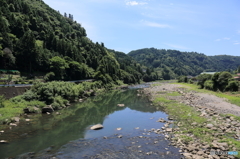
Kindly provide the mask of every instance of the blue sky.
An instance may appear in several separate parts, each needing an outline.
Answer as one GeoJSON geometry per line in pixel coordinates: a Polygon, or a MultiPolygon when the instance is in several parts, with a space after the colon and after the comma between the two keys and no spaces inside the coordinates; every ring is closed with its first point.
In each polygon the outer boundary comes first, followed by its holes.
{"type": "Polygon", "coordinates": [[[44,0],[44,2],[54,9],[59,10],[62,15],[65,12],[74,16],[74,20],[81,24],[86,29],[88,37],[94,42],[103,42],[107,48],[127,53],[133,50],[152,47],[160,49],[171,49],[183,51],[203,53],[207,55],[231,55],[240,56],[240,0],[182,0],[138,0],[134,1],[130,0],[86,0],[82,1],[78,0],[44,0]]]}

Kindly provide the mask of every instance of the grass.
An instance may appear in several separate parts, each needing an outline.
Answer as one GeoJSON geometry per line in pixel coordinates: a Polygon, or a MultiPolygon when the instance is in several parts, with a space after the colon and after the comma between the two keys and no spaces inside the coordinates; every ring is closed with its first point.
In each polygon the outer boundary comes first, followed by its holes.
{"type": "Polygon", "coordinates": [[[227,99],[231,104],[234,104],[240,106],[240,93],[239,96],[235,94],[238,94],[238,92],[232,93],[231,94],[228,92],[224,93],[226,92],[222,93],[224,92],[214,92],[209,90],[203,89],[199,89],[199,87],[198,86],[194,84],[182,83],[177,83],[181,85],[186,86],[192,90],[203,93],[206,93],[215,95],[219,97],[227,99]]]}
{"type": "Polygon", "coordinates": [[[167,93],[167,96],[180,96],[181,94],[177,92],[170,92],[172,93],[167,93]]]}
{"type": "MultiPolygon", "coordinates": [[[[191,124],[194,122],[196,122],[198,126],[200,126],[207,122],[207,119],[203,117],[199,117],[200,113],[195,111],[194,108],[191,107],[177,102],[172,100],[168,100],[166,97],[166,95],[170,95],[175,96],[180,95],[176,92],[171,92],[173,93],[168,93],[165,95],[159,95],[154,99],[153,104],[163,106],[165,110],[169,115],[174,117],[178,122],[181,122],[181,124],[180,128],[182,128],[183,132],[188,133],[192,133],[198,138],[208,142],[212,139],[212,135],[210,134],[209,130],[205,128],[199,127],[197,129],[192,126],[191,124]],[[206,135],[206,133],[208,134],[210,135],[206,135]]],[[[189,137],[183,137],[182,140],[186,142],[189,140],[189,137]]]]}
{"type": "Polygon", "coordinates": [[[45,106],[45,103],[38,101],[33,101],[29,102],[25,101],[17,102],[13,102],[9,100],[5,100],[3,103],[4,107],[1,107],[0,110],[0,125],[3,124],[10,124],[8,123],[12,122],[12,118],[15,117],[21,116],[24,112],[23,113],[23,109],[29,107],[30,111],[33,111],[33,106],[39,106],[37,107],[41,108],[45,106]]]}

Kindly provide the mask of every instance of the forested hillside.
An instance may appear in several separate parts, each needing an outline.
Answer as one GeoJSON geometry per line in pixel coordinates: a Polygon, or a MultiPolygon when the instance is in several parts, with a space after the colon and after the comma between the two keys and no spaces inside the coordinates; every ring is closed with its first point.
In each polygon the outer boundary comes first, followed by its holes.
{"type": "Polygon", "coordinates": [[[141,49],[132,51],[127,55],[132,57],[142,64],[147,65],[145,66],[156,68],[160,72],[161,72],[164,79],[174,78],[180,75],[191,75],[195,76],[205,71],[213,71],[211,72],[220,71],[232,71],[237,69],[240,65],[240,56],[231,56],[225,55],[211,56],[207,56],[201,53],[193,52],[182,52],[175,50],[170,50],[150,48],[141,49]]]}
{"type": "Polygon", "coordinates": [[[119,80],[123,80],[127,83],[135,83],[140,81],[144,76],[141,66],[132,60],[128,59],[129,57],[114,51],[109,51],[105,48],[103,43],[93,43],[87,36],[86,30],[80,24],[76,22],[71,14],[67,14],[61,15],[59,12],[52,9],[41,0],[0,0],[0,69],[14,69],[32,74],[37,71],[47,73],[45,77],[48,80],[69,80],[91,78],[99,79],[106,83],[119,80]]]}

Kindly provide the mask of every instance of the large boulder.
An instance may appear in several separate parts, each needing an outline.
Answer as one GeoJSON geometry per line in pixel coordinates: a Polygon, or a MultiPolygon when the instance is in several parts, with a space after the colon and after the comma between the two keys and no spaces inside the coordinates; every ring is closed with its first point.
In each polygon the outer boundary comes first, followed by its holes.
{"type": "Polygon", "coordinates": [[[42,113],[48,113],[46,112],[51,113],[54,111],[54,110],[51,105],[48,105],[42,108],[42,113]]]}
{"type": "Polygon", "coordinates": [[[103,125],[99,124],[97,124],[95,125],[90,128],[92,130],[96,130],[104,128],[103,127],[103,125]]]}

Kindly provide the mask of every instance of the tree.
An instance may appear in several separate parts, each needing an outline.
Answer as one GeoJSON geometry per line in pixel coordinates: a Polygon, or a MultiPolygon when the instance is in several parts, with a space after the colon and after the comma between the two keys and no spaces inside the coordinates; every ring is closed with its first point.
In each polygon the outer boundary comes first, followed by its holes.
{"type": "Polygon", "coordinates": [[[65,69],[68,68],[69,68],[69,67],[66,61],[60,57],[58,56],[56,56],[51,59],[50,60],[50,67],[53,71],[55,75],[56,79],[61,80],[65,78],[63,77],[67,74],[66,73],[65,69]]]}
{"type": "Polygon", "coordinates": [[[219,89],[222,91],[224,91],[226,87],[228,84],[229,79],[233,78],[232,77],[232,75],[228,72],[225,71],[220,73],[217,81],[219,85],[219,89]]]}
{"type": "Polygon", "coordinates": [[[203,87],[204,89],[204,84],[206,80],[210,80],[212,76],[213,75],[207,74],[202,74],[197,77],[198,83],[196,84],[200,85],[201,90],[203,87]]]}
{"type": "Polygon", "coordinates": [[[238,81],[236,81],[233,79],[229,79],[228,85],[226,86],[225,91],[233,91],[231,92],[235,91],[238,91],[239,85],[238,81]]]}
{"type": "Polygon", "coordinates": [[[17,56],[17,63],[22,66],[24,66],[25,70],[29,69],[29,73],[33,72],[32,71],[32,64],[35,63],[38,57],[38,55],[36,49],[36,40],[32,31],[30,30],[28,30],[19,41],[19,50],[20,50],[18,55],[17,56]]]}

